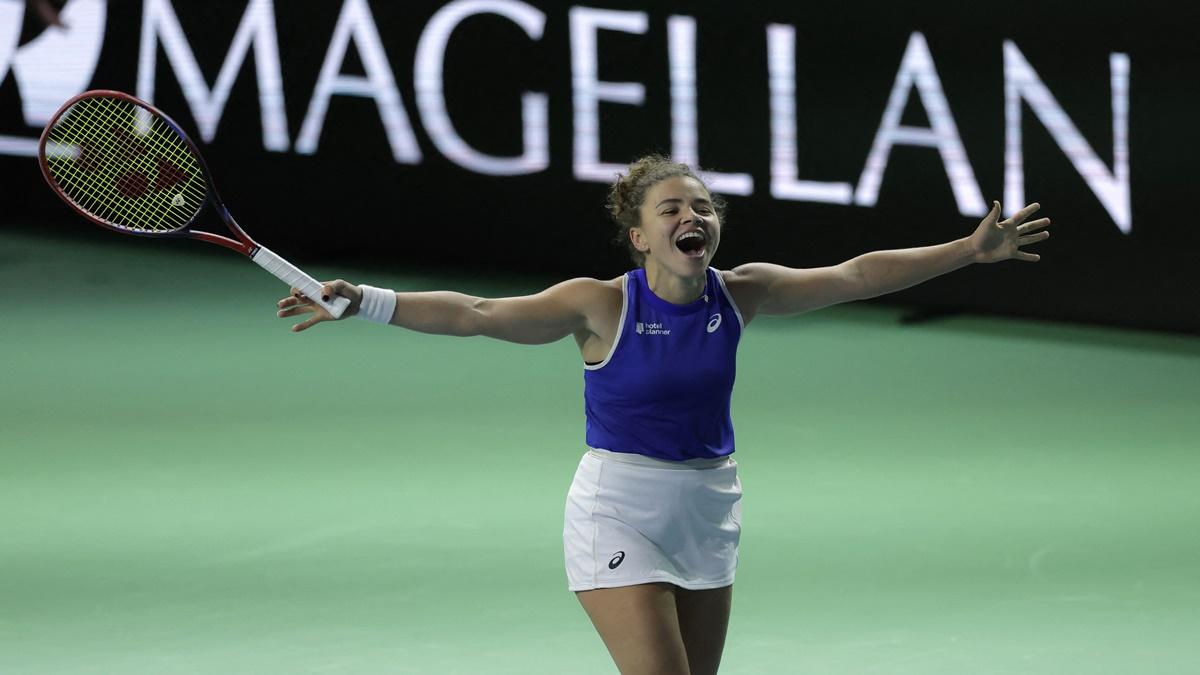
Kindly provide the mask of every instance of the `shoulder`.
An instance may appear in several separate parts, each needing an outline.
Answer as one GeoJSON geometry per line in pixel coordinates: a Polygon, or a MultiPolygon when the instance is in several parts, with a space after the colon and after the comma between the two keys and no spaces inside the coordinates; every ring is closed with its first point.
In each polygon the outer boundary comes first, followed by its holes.
{"type": "Polygon", "coordinates": [[[594,318],[615,311],[619,313],[623,300],[623,276],[605,280],[583,277],[573,278],[559,283],[543,291],[544,295],[550,296],[557,302],[569,305],[575,308],[581,313],[594,318]]]}
{"type": "Polygon", "coordinates": [[[571,296],[582,300],[602,302],[615,297],[619,302],[623,291],[623,286],[624,275],[615,278],[604,280],[585,277],[580,277],[569,279],[551,287],[546,291],[566,296],[571,296]]]}
{"type": "Polygon", "coordinates": [[[619,320],[624,303],[624,275],[615,278],[604,280],[582,277],[566,280],[542,292],[553,296],[553,302],[571,307],[574,312],[583,319],[583,333],[577,333],[577,339],[585,340],[588,334],[605,337],[611,341],[619,330],[619,320]]]}
{"type": "Polygon", "coordinates": [[[768,263],[755,262],[743,264],[727,270],[719,270],[720,275],[727,286],[733,286],[746,287],[769,284],[772,277],[785,267],[768,263]]]}
{"type": "Polygon", "coordinates": [[[764,263],[749,263],[727,270],[718,270],[718,274],[743,317],[743,321],[748,324],[757,313],[758,308],[766,297],[775,274],[772,268],[777,266],[764,263]]]}
{"type": "Polygon", "coordinates": [[[727,285],[744,314],[793,315],[831,305],[864,298],[861,274],[852,260],[838,265],[815,268],[792,268],[770,263],[751,263],[740,266],[727,273],[727,285]]]}

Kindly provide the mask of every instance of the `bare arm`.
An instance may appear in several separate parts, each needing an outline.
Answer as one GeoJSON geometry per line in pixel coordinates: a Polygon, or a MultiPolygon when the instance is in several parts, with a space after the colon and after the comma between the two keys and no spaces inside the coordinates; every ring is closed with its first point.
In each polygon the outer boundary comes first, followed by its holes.
{"type": "Polygon", "coordinates": [[[905,289],[930,279],[955,270],[975,262],[975,253],[968,238],[937,245],[923,247],[869,252],[847,262],[857,280],[858,299],[871,298],[905,289]]]}
{"type": "Polygon", "coordinates": [[[1022,224],[1025,219],[1040,207],[1032,203],[1006,221],[999,221],[999,204],[995,202],[992,210],[971,236],[943,244],[925,247],[871,252],[835,266],[815,269],[795,269],[764,263],[751,263],[730,270],[726,281],[735,295],[747,321],[756,313],[775,314],[794,314],[844,302],[875,297],[907,288],[975,262],[994,262],[1011,258],[1037,262],[1039,256],[1021,251],[1018,247],[1043,240],[1049,236],[1048,232],[1030,233],[1049,225],[1049,218],[1022,224]]]}
{"type": "MultiPolygon", "coordinates": [[[[560,283],[534,295],[494,299],[483,298],[450,291],[396,293],[397,303],[389,324],[420,332],[457,336],[484,336],[525,344],[545,344],[573,334],[590,331],[594,316],[604,308],[608,287],[605,282],[593,279],[577,278],[560,283]]],[[[280,301],[279,317],[288,317],[303,313],[313,313],[307,320],[292,327],[296,332],[331,319],[325,311],[302,297],[291,296],[280,301]]],[[[340,280],[325,284],[325,292],[344,296],[352,300],[346,316],[356,313],[363,294],[357,286],[340,280]]]]}
{"type": "Polygon", "coordinates": [[[484,336],[524,344],[540,344],[553,342],[588,328],[588,297],[595,294],[594,285],[602,283],[592,279],[579,278],[563,282],[534,295],[493,299],[477,297],[449,291],[397,293],[397,306],[390,323],[396,326],[427,333],[460,336],[484,336]]]}

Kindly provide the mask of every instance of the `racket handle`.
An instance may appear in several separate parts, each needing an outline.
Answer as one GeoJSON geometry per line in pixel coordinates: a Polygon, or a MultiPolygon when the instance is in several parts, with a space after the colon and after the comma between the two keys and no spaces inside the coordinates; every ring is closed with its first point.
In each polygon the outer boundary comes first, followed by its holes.
{"type": "Polygon", "coordinates": [[[335,319],[340,318],[350,303],[350,299],[340,296],[335,297],[329,302],[322,300],[322,285],[317,281],[284,259],[265,247],[260,246],[251,259],[260,266],[288,285],[297,289],[303,294],[329,312],[335,319]]]}

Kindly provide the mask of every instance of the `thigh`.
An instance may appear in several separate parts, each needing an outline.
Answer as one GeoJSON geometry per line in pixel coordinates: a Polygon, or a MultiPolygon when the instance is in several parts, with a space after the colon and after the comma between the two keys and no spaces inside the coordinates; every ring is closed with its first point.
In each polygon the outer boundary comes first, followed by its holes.
{"type": "Polygon", "coordinates": [[[680,588],[676,590],[676,605],[681,634],[685,647],[692,675],[716,675],[719,666],[723,650],[731,608],[732,585],[722,588],[694,591],[680,588]]]}
{"type": "Polygon", "coordinates": [[[623,587],[591,590],[577,592],[577,596],[603,640],[622,675],[690,675],[685,647],[682,639],[675,600],[675,586],[663,583],[651,583],[623,587]]]}

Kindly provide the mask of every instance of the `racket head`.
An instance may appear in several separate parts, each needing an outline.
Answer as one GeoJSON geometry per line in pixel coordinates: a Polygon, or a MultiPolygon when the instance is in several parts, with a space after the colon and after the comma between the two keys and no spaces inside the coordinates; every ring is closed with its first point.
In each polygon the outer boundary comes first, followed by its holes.
{"type": "Polygon", "coordinates": [[[38,156],[42,173],[50,187],[74,210],[98,225],[126,234],[157,237],[186,235],[215,191],[206,165],[197,148],[174,120],[150,104],[120,91],[92,90],[69,99],[50,120],[39,139],[38,156]]]}

